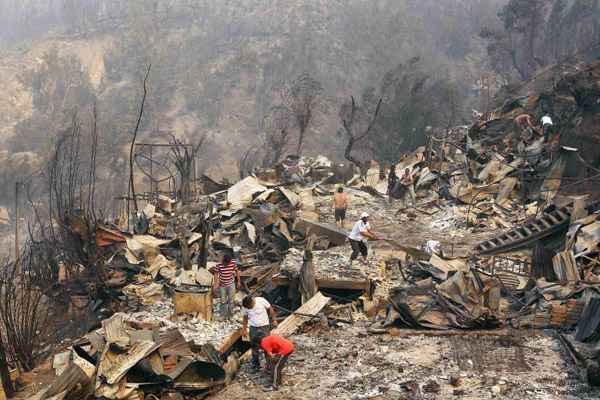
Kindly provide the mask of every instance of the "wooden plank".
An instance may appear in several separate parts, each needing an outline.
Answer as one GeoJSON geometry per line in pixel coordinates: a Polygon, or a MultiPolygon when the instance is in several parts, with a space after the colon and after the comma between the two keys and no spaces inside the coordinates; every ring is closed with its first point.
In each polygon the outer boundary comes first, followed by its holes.
{"type": "Polygon", "coordinates": [[[579,281],[581,277],[572,251],[565,251],[557,254],[553,259],[553,267],[556,274],[560,282],[574,282],[579,281]]]}
{"type": "MultiPolygon", "coordinates": [[[[275,330],[271,331],[272,334],[283,336],[291,336],[299,327],[310,319],[310,317],[293,314],[288,316],[285,320],[281,322],[275,330]]],[[[325,307],[330,300],[330,298],[326,297],[320,292],[319,292],[299,308],[295,312],[305,315],[315,316],[325,307]]],[[[251,350],[249,350],[240,357],[240,361],[245,362],[249,360],[251,356],[251,350]]],[[[220,349],[224,348],[222,345],[220,349]]]]}
{"type": "Polygon", "coordinates": [[[354,281],[344,281],[321,279],[317,279],[317,285],[319,288],[332,289],[355,290],[361,290],[368,291],[370,288],[370,280],[354,281]]]}
{"type": "Polygon", "coordinates": [[[556,218],[556,217],[551,214],[547,213],[549,214],[545,214],[545,218],[546,217],[551,220],[553,224],[557,224],[561,222],[556,218]]]}
{"type": "MultiPolygon", "coordinates": [[[[316,279],[317,285],[320,289],[331,289],[354,290],[362,290],[366,291],[370,290],[370,282],[368,279],[362,280],[345,280],[323,279],[316,279]]],[[[275,286],[290,286],[290,280],[281,276],[277,276],[273,277],[272,281],[275,286]]]]}
{"type": "Polygon", "coordinates": [[[300,307],[296,312],[304,315],[293,314],[289,316],[283,321],[278,326],[272,333],[281,336],[287,336],[291,335],[302,325],[311,318],[303,315],[315,316],[327,305],[330,299],[322,294],[320,291],[307,302],[300,307]]]}
{"type": "MultiPolygon", "coordinates": [[[[393,328],[387,333],[391,336],[398,337],[412,337],[416,336],[435,337],[449,337],[453,336],[468,337],[510,337],[515,334],[506,329],[496,330],[444,330],[446,331],[438,330],[429,331],[412,329],[403,329],[393,328]]],[[[530,332],[528,329],[526,332],[530,332]]]]}
{"type": "Polygon", "coordinates": [[[325,236],[329,240],[331,244],[338,246],[344,245],[347,239],[347,232],[344,230],[334,225],[316,222],[300,218],[296,223],[295,228],[299,231],[307,235],[310,233],[319,236],[325,236]]]}
{"type": "Polygon", "coordinates": [[[223,341],[219,347],[218,351],[222,354],[224,354],[228,353],[235,344],[236,343],[241,339],[242,339],[242,329],[240,328],[234,332],[227,338],[223,341]]]}

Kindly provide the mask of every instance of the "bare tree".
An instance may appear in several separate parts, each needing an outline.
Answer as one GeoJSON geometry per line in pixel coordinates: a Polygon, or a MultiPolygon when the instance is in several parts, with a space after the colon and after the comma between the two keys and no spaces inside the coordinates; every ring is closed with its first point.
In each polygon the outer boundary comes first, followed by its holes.
{"type": "Polygon", "coordinates": [[[151,64],[149,64],[143,81],[143,96],[141,101],[140,110],[138,116],[137,122],[134,130],[130,148],[129,161],[129,165],[130,169],[129,174],[129,182],[132,196],[134,204],[134,208],[137,213],[138,207],[136,196],[133,173],[134,167],[134,150],[141,121],[143,116],[145,103],[147,95],[147,83],[151,69],[151,64]]]}
{"type": "Polygon", "coordinates": [[[403,152],[410,151],[426,143],[428,127],[447,126],[455,123],[461,119],[460,112],[462,108],[461,99],[455,92],[453,83],[446,78],[436,78],[426,62],[415,56],[405,64],[400,64],[386,74],[381,84],[380,91],[385,99],[378,116],[376,134],[370,135],[369,140],[373,158],[381,164],[389,163],[396,164],[403,152]]]}
{"type": "Polygon", "coordinates": [[[252,173],[257,165],[257,159],[259,151],[259,146],[253,146],[244,152],[238,161],[238,167],[240,179],[244,179],[252,173]]]}
{"type": "Polygon", "coordinates": [[[293,116],[290,110],[283,106],[279,105],[272,108],[264,120],[265,140],[265,152],[262,163],[262,167],[267,168],[275,165],[280,162],[288,149],[290,140],[290,132],[293,122],[293,116]]]}
{"type": "Polygon", "coordinates": [[[2,387],[4,391],[5,396],[9,399],[14,397],[15,393],[10,376],[10,371],[8,365],[7,353],[3,338],[2,329],[0,329],[0,382],[2,383],[2,387]]]}
{"type": "Polygon", "coordinates": [[[28,228],[28,243],[21,253],[26,257],[29,279],[45,293],[49,293],[53,285],[58,281],[59,263],[62,264],[68,277],[74,280],[81,278],[81,282],[100,284],[106,280],[103,260],[98,254],[94,237],[98,222],[105,213],[96,203],[96,169],[98,141],[95,106],[92,111],[89,126],[89,136],[82,134],[82,124],[77,113],[73,114],[71,126],[59,135],[47,165],[41,174],[30,181],[24,186],[32,215],[28,228]]]}
{"type": "MultiPolygon", "coordinates": [[[[96,166],[96,156],[98,144],[98,136],[96,128],[96,115],[94,110],[90,127],[90,136],[86,138],[81,132],[82,128],[78,115],[74,114],[71,127],[60,136],[50,159],[45,177],[45,184],[48,195],[48,203],[35,203],[28,191],[28,197],[34,211],[35,218],[30,230],[30,239],[33,244],[43,249],[49,266],[56,262],[56,256],[60,256],[64,261],[66,268],[75,272],[79,270],[78,266],[82,265],[97,278],[102,279],[102,270],[97,268],[95,242],[90,239],[94,236],[99,211],[95,204],[96,166]]],[[[35,254],[39,256],[41,251],[35,254]]]]}
{"type": "Polygon", "coordinates": [[[40,356],[41,343],[46,335],[52,301],[64,301],[67,291],[56,290],[60,266],[64,267],[67,279],[87,290],[101,286],[105,279],[103,258],[98,256],[94,236],[101,211],[96,206],[96,169],[98,142],[96,110],[94,105],[89,121],[83,123],[78,112],[73,113],[71,125],[59,134],[46,167],[30,178],[24,188],[33,214],[28,225],[28,241],[22,249],[17,262],[12,263],[7,261],[0,263],[0,320],[2,324],[0,331],[5,334],[6,352],[26,371],[31,370],[40,356]],[[89,135],[84,134],[86,125],[89,129],[89,135]]]}
{"type": "Polygon", "coordinates": [[[282,102],[285,107],[290,110],[292,114],[299,131],[299,135],[296,150],[297,156],[301,155],[307,129],[313,121],[316,113],[322,104],[321,99],[323,91],[322,84],[313,78],[307,73],[301,75],[294,81],[283,89],[281,93],[282,102]]]}
{"type": "Polygon", "coordinates": [[[170,145],[171,143],[171,153],[170,155],[171,161],[177,170],[180,178],[180,186],[181,198],[185,201],[189,201],[191,198],[191,182],[192,182],[195,165],[195,158],[205,142],[207,136],[202,136],[195,145],[188,146],[171,134],[170,145]]]}
{"type": "Polygon", "coordinates": [[[348,141],[344,153],[346,159],[358,167],[362,172],[365,168],[365,164],[352,155],[355,145],[368,137],[372,134],[379,115],[383,99],[380,98],[373,112],[369,113],[365,108],[358,105],[352,95],[350,102],[342,104],[339,115],[348,141]]]}
{"type": "Polygon", "coordinates": [[[30,371],[34,368],[39,352],[40,336],[48,321],[47,303],[33,276],[33,271],[39,267],[31,263],[36,261],[24,253],[19,260],[19,264],[5,260],[0,267],[0,316],[2,324],[2,330],[6,333],[7,345],[10,353],[25,371],[30,371]]]}

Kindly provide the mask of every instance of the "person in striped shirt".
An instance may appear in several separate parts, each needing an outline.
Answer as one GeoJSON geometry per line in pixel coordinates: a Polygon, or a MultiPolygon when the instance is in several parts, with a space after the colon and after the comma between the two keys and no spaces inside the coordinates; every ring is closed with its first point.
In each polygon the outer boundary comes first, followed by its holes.
{"type": "Polygon", "coordinates": [[[219,288],[219,290],[221,301],[221,315],[227,320],[232,319],[236,289],[235,283],[237,282],[237,286],[241,287],[240,271],[235,261],[228,255],[224,255],[223,259],[221,264],[217,265],[213,282],[214,286],[219,288]]]}

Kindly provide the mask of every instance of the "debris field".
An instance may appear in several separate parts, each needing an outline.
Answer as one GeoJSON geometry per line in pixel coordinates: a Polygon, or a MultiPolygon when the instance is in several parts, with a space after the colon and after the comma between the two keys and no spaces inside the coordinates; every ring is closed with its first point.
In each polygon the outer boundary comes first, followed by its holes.
{"type": "MultiPolygon", "coordinates": [[[[569,165],[580,163],[579,150],[560,143],[560,131],[547,140],[541,135],[523,144],[513,118],[524,113],[538,114],[540,95],[514,98],[470,127],[459,127],[431,136],[429,144],[403,156],[394,167],[397,177],[409,170],[415,182],[416,204],[409,204],[406,188],[389,183],[390,167],[372,163],[368,171],[349,177],[338,177],[336,164],[324,157],[289,158],[277,168],[262,169],[232,185],[204,177],[192,200],[158,193],[135,212],[96,226],[93,240],[106,265],[105,298],[88,293],[70,297],[72,321],[87,313],[98,318],[83,334],[65,338],[34,371],[16,378],[22,387],[18,398],[51,399],[226,399],[425,399],[448,398],[590,399],[600,397],[600,205],[594,196],[568,190],[572,185],[569,165]],[[249,345],[241,332],[241,300],[249,293],[262,295],[275,306],[281,323],[274,333],[290,338],[297,346],[284,373],[284,384],[275,392],[263,372],[252,372],[247,362],[249,345]],[[228,321],[222,318],[213,288],[213,271],[224,255],[231,255],[240,267],[243,285],[237,291],[234,317],[228,321]],[[380,240],[370,242],[368,263],[350,262],[349,230],[365,211],[380,240]],[[331,196],[341,186],[349,197],[346,226],[335,226],[331,196]],[[318,291],[306,293],[306,280],[318,291]]],[[[557,86],[554,96],[563,98],[564,85],[590,84],[576,71],[557,86]]],[[[566,118],[579,118],[574,103],[556,103],[556,112],[566,118]]]]}

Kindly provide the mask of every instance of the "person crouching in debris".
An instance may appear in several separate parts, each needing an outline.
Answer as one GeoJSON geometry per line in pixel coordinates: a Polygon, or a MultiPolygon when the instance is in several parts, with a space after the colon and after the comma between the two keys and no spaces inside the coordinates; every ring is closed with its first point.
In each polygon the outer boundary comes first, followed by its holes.
{"type": "Polygon", "coordinates": [[[228,255],[224,255],[221,264],[217,265],[215,272],[214,284],[215,288],[218,286],[221,302],[221,314],[224,319],[229,320],[233,315],[234,304],[236,291],[235,281],[237,283],[237,287],[241,289],[241,283],[240,272],[235,261],[228,255]]]}
{"type": "Polygon", "coordinates": [[[359,254],[362,255],[363,263],[367,264],[368,249],[367,245],[368,239],[375,240],[381,240],[371,229],[371,227],[368,221],[369,217],[369,213],[363,212],[360,218],[354,225],[352,230],[348,237],[352,248],[352,253],[350,259],[350,263],[351,263],[358,258],[359,254]]]}
{"type": "Polygon", "coordinates": [[[336,224],[342,228],[344,228],[344,223],[346,218],[346,214],[348,203],[347,196],[344,192],[343,187],[339,187],[336,194],[334,194],[333,201],[334,213],[336,224]]]}
{"type": "Polygon", "coordinates": [[[261,297],[254,297],[250,295],[244,298],[242,302],[243,325],[242,332],[243,337],[249,337],[252,351],[252,366],[255,371],[260,371],[260,340],[264,337],[270,334],[271,327],[277,327],[277,322],[275,312],[268,301],[261,297]]]}
{"type": "Polygon", "coordinates": [[[521,114],[515,118],[515,122],[519,128],[523,136],[530,138],[536,130],[535,126],[534,126],[532,117],[528,114],[521,114]]]}
{"type": "Polygon", "coordinates": [[[410,169],[406,168],[404,174],[400,180],[401,185],[403,185],[406,189],[404,200],[404,207],[405,209],[408,203],[408,199],[410,199],[413,207],[416,206],[416,196],[414,186],[414,181],[413,177],[410,172],[410,169]]]}
{"type": "Polygon", "coordinates": [[[290,355],[294,352],[294,343],[282,337],[275,335],[270,335],[263,338],[260,342],[260,347],[265,353],[265,354],[271,375],[273,388],[277,389],[282,382],[282,373],[290,355]]]}

